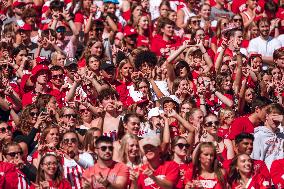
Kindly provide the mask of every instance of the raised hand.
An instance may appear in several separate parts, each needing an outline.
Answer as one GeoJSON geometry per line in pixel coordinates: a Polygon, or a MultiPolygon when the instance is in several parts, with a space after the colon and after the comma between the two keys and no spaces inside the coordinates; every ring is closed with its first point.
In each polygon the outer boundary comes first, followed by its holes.
{"type": "Polygon", "coordinates": [[[99,172],[99,176],[96,180],[96,181],[106,187],[107,186],[110,184],[106,176],[105,178],[101,173],[102,172],[99,172]]]}

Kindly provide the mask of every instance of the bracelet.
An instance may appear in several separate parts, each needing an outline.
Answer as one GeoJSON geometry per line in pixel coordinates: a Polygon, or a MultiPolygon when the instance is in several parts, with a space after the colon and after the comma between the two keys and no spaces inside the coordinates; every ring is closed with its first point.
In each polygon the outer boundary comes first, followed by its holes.
{"type": "Polygon", "coordinates": [[[218,91],[216,89],[212,91],[213,93],[214,94],[218,91]]]}
{"type": "Polygon", "coordinates": [[[206,105],[204,103],[200,103],[200,105],[206,105]]]}
{"type": "Polygon", "coordinates": [[[203,54],[202,52],[202,55],[206,54],[207,52],[206,50],[203,54]]]}
{"type": "Polygon", "coordinates": [[[67,19],[69,20],[65,20],[68,22],[69,22],[73,19],[67,19]]]}

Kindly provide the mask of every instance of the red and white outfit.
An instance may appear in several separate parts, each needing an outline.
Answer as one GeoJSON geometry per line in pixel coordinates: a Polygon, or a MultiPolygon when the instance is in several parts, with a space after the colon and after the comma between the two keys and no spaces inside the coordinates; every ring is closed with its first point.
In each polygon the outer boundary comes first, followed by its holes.
{"type": "Polygon", "coordinates": [[[276,189],[280,189],[284,188],[284,159],[281,159],[273,161],[272,166],[271,164],[270,172],[273,183],[276,189]]]}
{"type": "MultiPolygon", "coordinates": [[[[197,180],[201,182],[203,188],[206,189],[222,189],[224,188],[222,183],[216,178],[210,179],[201,177],[201,176],[196,177],[198,178],[193,178],[193,169],[187,169],[189,170],[185,173],[184,178],[185,178],[184,180],[184,184],[185,186],[188,182],[192,182],[193,180],[197,180]]],[[[226,180],[225,178],[225,182],[226,184],[226,180]]]]}
{"type": "Polygon", "coordinates": [[[84,171],[85,170],[72,159],[68,159],[64,157],[63,160],[64,177],[69,181],[72,187],[72,189],[81,189],[82,187],[82,175],[84,171]]]}
{"type": "Polygon", "coordinates": [[[172,39],[168,41],[163,40],[163,37],[160,35],[155,35],[152,40],[151,43],[151,51],[155,53],[158,56],[164,56],[168,57],[172,51],[176,50],[181,44],[181,40],[180,38],[176,36],[172,37],[172,39]]]}
{"type": "MultiPolygon", "coordinates": [[[[153,174],[158,178],[161,179],[165,179],[175,184],[177,184],[179,177],[179,173],[178,164],[172,161],[165,161],[167,162],[163,162],[156,170],[155,169],[153,174]]],[[[137,184],[139,189],[151,189],[155,188],[156,189],[160,189],[160,187],[150,178],[146,175],[142,173],[145,170],[150,166],[147,164],[146,164],[142,166],[142,172],[139,174],[137,184]]]]}
{"type": "Polygon", "coordinates": [[[21,171],[17,169],[15,165],[7,162],[1,162],[0,165],[0,184],[1,188],[6,189],[29,189],[30,187],[25,176],[21,171]]]}
{"type": "MultiPolygon", "coordinates": [[[[255,175],[251,178],[249,180],[245,187],[247,189],[271,189],[271,187],[270,180],[267,179],[262,176],[262,175],[257,174],[255,175]]],[[[237,189],[240,184],[238,182],[234,182],[232,185],[232,189],[237,189]]]]}

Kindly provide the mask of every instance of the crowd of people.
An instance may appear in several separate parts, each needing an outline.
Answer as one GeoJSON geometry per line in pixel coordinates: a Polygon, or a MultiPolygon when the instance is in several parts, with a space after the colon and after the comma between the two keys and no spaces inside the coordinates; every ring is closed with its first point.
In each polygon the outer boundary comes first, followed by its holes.
{"type": "Polygon", "coordinates": [[[162,189],[284,189],[284,0],[278,0],[9,0],[0,0],[0,187],[6,189],[162,189]]]}

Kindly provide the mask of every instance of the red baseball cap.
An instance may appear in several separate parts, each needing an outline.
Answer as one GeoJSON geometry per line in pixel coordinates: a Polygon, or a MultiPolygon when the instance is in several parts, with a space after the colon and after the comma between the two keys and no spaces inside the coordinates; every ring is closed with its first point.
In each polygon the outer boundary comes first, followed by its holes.
{"type": "Polygon", "coordinates": [[[13,3],[13,7],[23,6],[27,4],[23,1],[20,1],[18,0],[13,3]]]}
{"type": "Polygon", "coordinates": [[[36,59],[36,63],[39,64],[50,63],[49,59],[43,56],[38,56],[36,59]]]}
{"type": "Polygon", "coordinates": [[[49,66],[38,64],[40,65],[37,65],[33,68],[31,72],[32,74],[30,78],[32,82],[36,82],[35,81],[37,77],[41,72],[45,72],[48,73],[49,81],[51,77],[51,72],[48,67],[49,66]]]}
{"type": "Polygon", "coordinates": [[[124,30],[124,34],[123,32],[124,36],[125,37],[133,35],[138,35],[138,34],[135,29],[130,27],[126,27],[124,30]]]}

